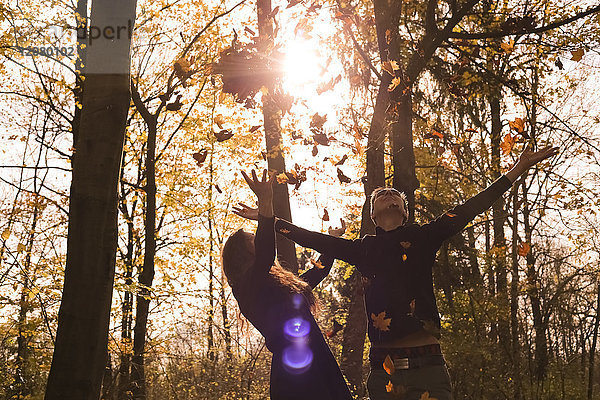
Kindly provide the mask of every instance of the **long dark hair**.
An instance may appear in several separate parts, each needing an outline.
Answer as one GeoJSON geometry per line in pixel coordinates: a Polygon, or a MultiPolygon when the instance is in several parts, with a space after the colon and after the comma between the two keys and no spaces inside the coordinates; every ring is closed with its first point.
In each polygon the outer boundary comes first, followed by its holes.
{"type": "MultiPolygon", "coordinates": [[[[235,289],[237,287],[244,284],[244,276],[246,271],[251,267],[255,260],[254,247],[254,235],[240,229],[228,238],[223,248],[222,255],[222,264],[225,275],[231,287],[235,289]]],[[[315,297],[309,284],[290,271],[282,267],[276,258],[274,264],[270,269],[268,276],[273,282],[284,288],[291,294],[299,294],[303,295],[312,311],[315,311],[317,307],[317,302],[315,297]]]]}

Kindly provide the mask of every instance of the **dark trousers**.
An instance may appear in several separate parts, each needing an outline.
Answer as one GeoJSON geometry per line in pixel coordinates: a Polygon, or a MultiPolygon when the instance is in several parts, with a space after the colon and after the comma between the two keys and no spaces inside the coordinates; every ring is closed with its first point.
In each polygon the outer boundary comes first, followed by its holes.
{"type": "Polygon", "coordinates": [[[434,398],[438,400],[452,400],[451,382],[446,365],[432,365],[417,368],[405,369],[396,369],[391,376],[383,369],[371,369],[367,383],[368,392],[371,400],[416,400],[434,398]]]}

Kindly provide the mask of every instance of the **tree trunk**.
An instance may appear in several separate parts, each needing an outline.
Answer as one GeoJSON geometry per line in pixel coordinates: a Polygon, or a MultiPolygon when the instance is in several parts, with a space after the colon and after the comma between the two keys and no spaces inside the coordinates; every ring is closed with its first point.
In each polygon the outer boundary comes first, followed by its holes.
{"type": "MultiPolygon", "coordinates": [[[[58,319],[58,327],[54,353],[46,390],[46,400],[68,399],[97,400],[100,394],[103,370],[105,365],[117,243],[117,191],[127,114],[130,102],[129,83],[129,53],[131,37],[124,34],[118,39],[98,38],[87,50],[88,69],[86,75],[79,132],[72,164],[73,168],[70,201],[67,255],[63,293],[58,319]]],[[[100,27],[134,27],[136,1],[98,0],[92,8],[92,25],[100,27]]]]}
{"type": "MultiPolygon", "coordinates": [[[[508,355],[510,347],[509,321],[506,317],[509,313],[508,289],[507,274],[506,249],[506,243],[504,229],[506,218],[504,199],[502,197],[492,204],[493,228],[493,263],[496,281],[496,298],[499,311],[498,314],[498,336],[501,347],[506,350],[508,355]]],[[[491,134],[491,168],[493,180],[497,178],[501,175],[500,155],[501,151],[500,147],[502,128],[500,116],[501,109],[500,102],[501,93],[495,92],[491,94],[490,100],[492,125],[491,134]]]]}
{"type": "Polygon", "coordinates": [[[138,281],[140,285],[136,299],[137,305],[134,332],[132,367],[131,379],[132,383],[132,390],[134,399],[146,399],[145,367],[144,362],[148,320],[151,291],[155,270],[154,264],[156,249],[156,167],[155,159],[156,154],[157,115],[153,115],[146,123],[148,130],[147,149],[145,167],[146,183],[145,187],[146,199],[145,230],[145,238],[144,259],[142,269],[139,274],[138,281]]]}
{"type": "Polygon", "coordinates": [[[595,354],[597,343],[598,333],[600,322],[600,281],[598,281],[596,287],[597,294],[596,305],[596,314],[595,318],[593,331],[592,342],[589,354],[588,382],[587,395],[587,400],[592,400],[593,396],[594,376],[595,354]]]}
{"type": "MultiPolygon", "coordinates": [[[[263,96],[263,111],[268,169],[278,174],[285,172],[285,162],[282,151],[282,143],[281,126],[282,110],[275,99],[276,83],[272,81],[264,85],[267,89],[267,94],[263,96]]],[[[261,53],[267,53],[274,43],[272,17],[268,17],[271,13],[271,0],[257,0],[259,43],[258,48],[261,53]]],[[[273,210],[275,216],[291,221],[291,213],[289,201],[289,194],[287,184],[279,184],[275,183],[273,189],[273,210]]],[[[294,272],[298,272],[298,265],[294,243],[277,233],[276,240],[278,258],[284,262],[284,267],[294,272]]]]}
{"type": "Polygon", "coordinates": [[[513,197],[512,201],[513,205],[513,218],[511,256],[512,266],[511,277],[510,296],[511,346],[512,371],[511,371],[513,383],[513,399],[520,400],[523,398],[522,392],[521,370],[521,350],[519,334],[518,312],[519,302],[519,265],[517,249],[518,245],[518,187],[516,184],[513,190],[513,197]]]}

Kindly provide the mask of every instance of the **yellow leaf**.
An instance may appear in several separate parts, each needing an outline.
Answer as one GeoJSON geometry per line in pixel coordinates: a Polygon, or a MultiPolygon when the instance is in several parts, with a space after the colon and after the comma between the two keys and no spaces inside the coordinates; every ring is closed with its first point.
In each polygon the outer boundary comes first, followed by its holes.
{"type": "Polygon", "coordinates": [[[283,184],[288,182],[289,180],[288,175],[287,177],[286,173],[281,173],[277,175],[277,181],[279,184],[283,184]]]}
{"type": "MultiPolygon", "coordinates": [[[[395,367],[393,361],[388,354],[386,356],[383,363],[383,367],[387,374],[388,373],[389,375],[393,375],[395,371],[395,367]]],[[[393,384],[392,387],[393,389],[393,384]]],[[[390,391],[389,389],[388,392],[390,391]]]]}
{"type": "Polygon", "coordinates": [[[421,396],[419,400],[438,400],[437,398],[431,397],[430,396],[428,391],[425,391],[421,396]]]}
{"type": "Polygon", "coordinates": [[[394,71],[391,62],[387,61],[386,61],[382,63],[382,70],[388,73],[389,75],[394,76],[394,71]]]}
{"type": "Polygon", "coordinates": [[[24,244],[20,243],[17,246],[17,252],[22,252],[26,250],[26,246],[24,244]]]}
{"type": "Polygon", "coordinates": [[[515,42],[512,38],[509,42],[510,43],[501,43],[501,47],[504,52],[509,53],[510,53],[514,50],[515,42]]]}
{"type": "Polygon", "coordinates": [[[390,380],[386,386],[386,390],[388,393],[393,392],[394,386],[390,380]]]}
{"type": "Polygon", "coordinates": [[[10,236],[10,231],[7,227],[3,232],[1,236],[3,240],[7,241],[10,236]]]}
{"type": "Polygon", "coordinates": [[[373,313],[371,313],[371,318],[373,322],[374,327],[382,331],[390,331],[389,326],[391,322],[391,318],[386,318],[386,313],[387,312],[383,311],[382,312],[376,315],[373,313]]]}
{"type": "Polygon", "coordinates": [[[405,261],[407,260],[407,255],[405,254],[402,255],[402,260],[405,261]]]}
{"type": "Polygon", "coordinates": [[[401,82],[400,78],[398,77],[396,77],[392,79],[392,81],[388,87],[388,91],[393,91],[401,82]]]}
{"type": "Polygon", "coordinates": [[[581,60],[585,52],[585,50],[584,48],[580,48],[580,49],[573,51],[571,51],[572,56],[571,60],[577,62],[581,60]]]}

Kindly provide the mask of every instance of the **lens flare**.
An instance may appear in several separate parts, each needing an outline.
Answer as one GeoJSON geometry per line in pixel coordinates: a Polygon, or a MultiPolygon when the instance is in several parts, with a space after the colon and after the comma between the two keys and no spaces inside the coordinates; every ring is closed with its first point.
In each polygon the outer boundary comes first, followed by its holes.
{"type": "Polygon", "coordinates": [[[298,317],[287,320],[284,325],[284,333],[286,338],[294,342],[304,341],[310,332],[310,326],[309,322],[299,317],[298,317]]]}
{"type": "Polygon", "coordinates": [[[303,302],[304,298],[301,294],[297,293],[292,296],[292,302],[295,309],[299,309],[303,302]]]}
{"type": "Polygon", "coordinates": [[[291,345],[284,349],[282,356],[282,361],[285,369],[289,372],[295,374],[299,374],[305,372],[310,366],[312,362],[313,358],[313,354],[311,350],[307,346],[301,345],[291,345]]]}

